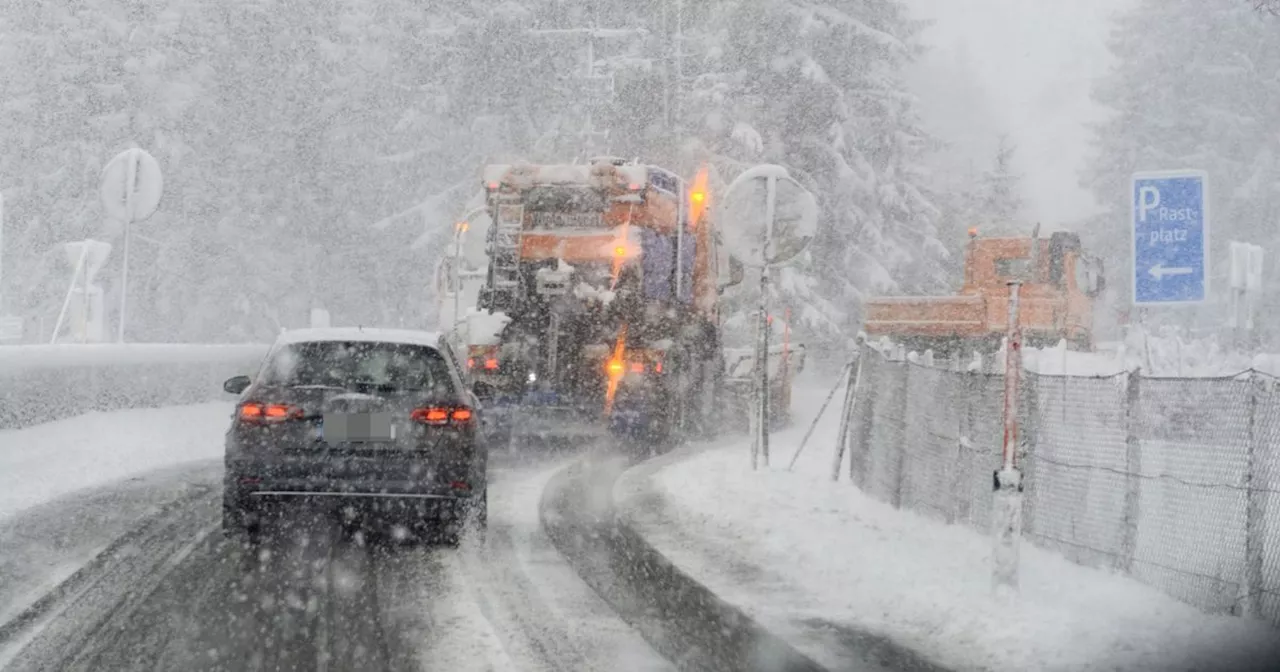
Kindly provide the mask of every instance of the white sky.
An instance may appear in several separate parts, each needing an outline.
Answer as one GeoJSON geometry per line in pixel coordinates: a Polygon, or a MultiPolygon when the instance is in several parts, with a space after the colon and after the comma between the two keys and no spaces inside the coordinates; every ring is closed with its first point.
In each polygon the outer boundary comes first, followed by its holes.
{"type": "Polygon", "coordinates": [[[1090,100],[1091,81],[1109,70],[1111,59],[1106,47],[1112,14],[1129,6],[1132,0],[907,0],[917,17],[935,20],[922,39],[934,49],[919,65],[924,73],[913,77],[922,105],[926,126],[983,166],[989,165],[994,154],[995,135],[1004,129],[1017,147],[1017,170],[1023,175],[1023,195],[1029,215],[1050,228],[1062,227],[1097,210],[1091,195],[1079,187],[1079,176],[1088,147],[1087,122],[1096,119],[1102,111],[1090,100]],[[936,94],[941,75],[930,78],[928,73],[957,67],[958,57],[967,60],[977,84],[985,90],[987,102],[950,100],[936,94]],[[946,109],[951,105],[964,105],[970,114],[946,109]]]}

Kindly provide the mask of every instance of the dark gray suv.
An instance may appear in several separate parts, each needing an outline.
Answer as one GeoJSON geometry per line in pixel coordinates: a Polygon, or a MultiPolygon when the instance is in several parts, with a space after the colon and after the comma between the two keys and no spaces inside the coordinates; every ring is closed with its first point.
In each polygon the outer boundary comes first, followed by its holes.
{"type": "Polygon", "coordinates": [[[487,522],[487,450],[479,430],[481,410],[474,395],[465,387],[462,370],[446,340],[431,333],[403,330],[328,328],[284,332],[275,342],[256,377],[238,376],[223,384],[227,392],[240,395],[226,438],[223,525],[228,535],[257,535],[267,508],[303,499],[356,510],[408,515],[413,523],[426,523],[454,544],[468,520],[482,530],[487,522]]]}

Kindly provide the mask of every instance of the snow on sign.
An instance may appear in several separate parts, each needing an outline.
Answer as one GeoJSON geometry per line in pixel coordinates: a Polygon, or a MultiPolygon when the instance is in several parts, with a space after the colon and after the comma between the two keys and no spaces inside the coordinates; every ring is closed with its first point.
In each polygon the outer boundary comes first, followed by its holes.
{"type": "Polygon", "coordinates": [[[157,209],[163,190],[162,174],[158,163],[152,155],[139,148],[133,148],[120,153],[110,161],[102,171],[100,193],[105,214],[121,222],[136,222],[148,219],[157,209]]]}
{"type": "Polygon", "coordinates": [[[1209,236],[1208,187],[1206,172],[1197,170],[1134,173],[1132,178],[1133,302],[1137,305],[1172,305],[1204,302],[1208,290],[1208,240],[1209,236]]]}

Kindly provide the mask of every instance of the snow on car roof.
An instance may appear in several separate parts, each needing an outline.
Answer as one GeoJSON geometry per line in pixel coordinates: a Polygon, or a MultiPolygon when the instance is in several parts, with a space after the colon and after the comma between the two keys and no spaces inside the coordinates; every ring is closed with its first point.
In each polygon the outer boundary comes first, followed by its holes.
{"type": "Polygon", "coordinates": [[[307,328],[285,331],[278,337],[276,344],[283,345],[311,342],[346,341],[369,342],[379,342],[429,346],[434,348],[438,346],[440,337],[439,333],[414,330],[378,328],[345,327],[337,328],[307,328]]]}

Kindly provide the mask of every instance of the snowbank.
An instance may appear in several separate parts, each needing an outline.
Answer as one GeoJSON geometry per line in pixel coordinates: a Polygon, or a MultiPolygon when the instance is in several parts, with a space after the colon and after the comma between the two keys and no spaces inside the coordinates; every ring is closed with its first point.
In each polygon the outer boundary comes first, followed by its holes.
{"type": "Polygon", "coordinates": [[[223,449],[223,436],[230,421],[233,403],[226,401],[162,408],[97,412],[22,429],[0,430],[0,520],[23,509],[43,503],[73,492],[162,468],[196,460],[221,457],[223,449]]]}
{"type": "Polygon", "coordinates": [[[1108,376],[1127,370],[1141,368],[1145,375],[1161,377],[1213,377],[1234,375],[1251,368],[1273,375],[1280,375],[1280,355],[1263,353],[1251,354],[1225,348],[1214,339],[1184,339],[1175,335],[1161,336],[1135,333],[1123,342],[1100,344],[1096,352],[1069,351],[1064,344],[1047,348],[1027,348],[1024,352],[1024,365],[1028,370],[1044,374],[1090,376],[1108,376]]]}
{"type": "Polygon", "coordinates": [[[1021,562],[1021,594],[1006,604],[991,597],[990,539],[968,528],[931,521],[864,496],[847,481],[831,482],[831,471],[841,392],[837,394],[792,472],[784,469],[831,384],[796,389],[797,425],[774,436],[772,466],[753,473],[746,444],[713,448],[646,475],[643,466],[623,477],[615,493],[651,543],[698,580],[825,664],[840,665],[838,646],[813,634],[817,624],[865,630],[908,646],[947,667],[977,670],[1192,669],[1268,669],[1259,662],[1280,660],[1280,637],[1270,625],[1228,617],[1209,616],[1125,577],[1076,565],[1059,556],[1023,543],[1021,562]],[[1258,665],[1251,668],[1232,659],[1233,654],[1258,665]]]}
{"type": "MultiPolygon", "coordinates": [[[[1134,330],[1123,341],[1099,343],[1093,352],[1070,351],[1064,342],[1052,347],[1024,348],[1023,363],[1026,370],[1045,375],[1108,376],[1141,368],[1143,375],[1158,377],[1219,377],[1235,375],[1251,368],[1275,376],[1280,376],[1280,354],[1266,353],[1250,353],[1225,346],[1215,338],[1184,338],[1175,333],[1155,334],[1134,330]]],[[[1000,372],[1006,352],[1003,347],[987,361],[989,371],[1000,372]]],[[[889,339],[880,339],[869,344],[886,353],[894,348],[889,339]]]]}
{"type": "Polygon", "coordinates": [[[113,344],[86,345],[0,346],[0,428],[17,428],[87,412],[193,403],[229,398],[222,390],[222,382],[233,375],[255,373],[269,348],[264,345],[113,344]]]}
{"type": "Polygon", "coordinates": [[[263,358],[270,346],[259,344],[232,344],[226,345],[127,343],[123,344],[67,344],[0,346],[0,375],[29,369],[89,366],[147,364],[236,363],[263,358]]]}

